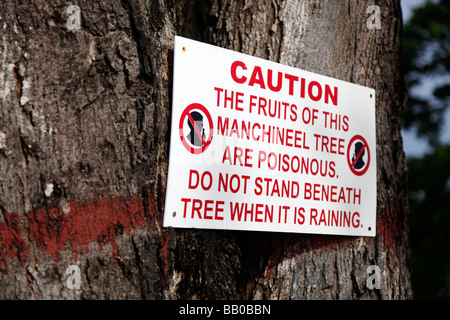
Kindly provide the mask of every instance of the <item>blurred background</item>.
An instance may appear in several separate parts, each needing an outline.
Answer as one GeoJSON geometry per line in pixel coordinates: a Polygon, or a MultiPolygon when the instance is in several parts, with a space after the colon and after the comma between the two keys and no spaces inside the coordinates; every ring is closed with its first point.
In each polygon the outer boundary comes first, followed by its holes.
{"type": "Polygon", "coordinates": [[[404,146],[409,170],[410,236],[410,246],[412,261],[412,280],[416,299],[450,299],[450,125],[450,0],[401,0],[404,21],[403,40],[403,70],[409,93],[409,99],[402,116],[404,146]]]}

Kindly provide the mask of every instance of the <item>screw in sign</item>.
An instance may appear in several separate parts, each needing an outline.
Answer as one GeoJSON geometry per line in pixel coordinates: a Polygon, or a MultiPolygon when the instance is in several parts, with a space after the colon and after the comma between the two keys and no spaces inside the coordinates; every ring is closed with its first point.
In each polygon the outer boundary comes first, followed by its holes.
{"type": "Polygon", "coordinates": [[[180,118],[179,129],[180,138],[182,143],[187,150],[193,154],[201,154],[208,148],[211,143],[213,136],[213,122],[210,114],[204,106],[198,103],[192,103],[184,110],[180,118]]]}
{"type": "Polygon", "coordinates": [[[361,135],[356,135],[350,140],[347,151],[347,156],[348,164],[350,169],[354,174],[358,176],[362,176],[368,169],[370,165],[370,152],[369,147],[367,142],[361,135]]]}

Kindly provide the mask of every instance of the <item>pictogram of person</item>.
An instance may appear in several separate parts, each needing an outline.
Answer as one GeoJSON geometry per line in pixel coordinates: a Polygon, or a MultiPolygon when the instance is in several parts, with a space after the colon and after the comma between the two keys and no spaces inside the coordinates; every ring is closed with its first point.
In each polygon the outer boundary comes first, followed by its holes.
{"type": "Polygon", "coordinates": [[[199,112],[195,111],[194,111],[190,113],[190,114],[195,123],[195,124],[201,133],[202,137],[201,138],[195,129],[193,124],[189,118],[188,119],[188,125],[190,129],[190,133],[186,136],[186,139],[194,146],[200,147],[203,146],[203,142],[206,138],[205,137],[205,131],[203,127],[203,117],[199,112]]]}
{"type": "MultiPolygon", "coordinates": [[[[364,167],[365,166],[365,162],[363,161],[363,157],[365,153],[365,150],[363,150],[361,154],[357,160],[355,164],[354,162],[353,168],[358,170],[364,167]]],[[[356,157],[357,157],[364,145],[362,142],[358,142],[355,144],[355,148],[352,159],[352,163],[353,163],[356,157]]]]}

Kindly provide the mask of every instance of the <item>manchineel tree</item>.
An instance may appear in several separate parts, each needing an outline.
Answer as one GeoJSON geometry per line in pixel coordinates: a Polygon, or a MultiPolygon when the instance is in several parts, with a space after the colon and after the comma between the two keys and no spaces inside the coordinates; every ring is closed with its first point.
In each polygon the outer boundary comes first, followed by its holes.
{"type": "Polygon", "coordinates": [[[406,166],[400,131],[400,113],[406,101],[406,89],[400,70],[402,17],[399,1],[378,2],[380,29],[370,25],[373,1],[269,1],[117,0],[77,1],[81,18],[80,28],[68,28],[67,1],[44,1],[22,2],[7,0],[0,2],[0,58],[0,298],[37,299],[403,299],[412,297],[408,244],[406,166]],[[377,151],[377,237],[358,237],[202,230],[181,230],[161,227],[168,162],[173,44],[176,34],[376,89],[377,151]],[[81,270],[80,289],[67,287],[65,270],[76,264],[81,270]],[[380,267],[380,289],[367,288],[368,266],[380,267]]]}
{"type": "Polygon", "coordinates": [[[402,114],[402,120],[404,127],[415,131],[419,137],[424,137],[429,143],[431,151],[426,155],[407,159],[408,166],[410,207],[411,215],[410,224],[411,228],[410,241],[412,256],[412,281],[416,297],[421,299],[450,298],[450,258],[447,253],[450,246],[450,233],[448,229],[450,222],[450,216],[448,211],[450,198],[450,147],[448,137],[442,136],[444,117],[450,105],[450,0],[439,1],[428,1],[414,11],[412,16],[405,24],[403,35],[404,46],[402,63],[409,91],[408,102],[402,114]],[[421,86],[427,81],[432,92],[427,96],[421,86]]]}

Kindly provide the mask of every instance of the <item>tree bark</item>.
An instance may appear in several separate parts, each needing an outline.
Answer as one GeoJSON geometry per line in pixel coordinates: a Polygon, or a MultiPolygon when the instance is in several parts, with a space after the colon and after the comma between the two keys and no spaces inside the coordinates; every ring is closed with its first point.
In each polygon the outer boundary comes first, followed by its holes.
{"type": "Polygon", "coordinates": [[[401,31],[402,23],[399,1],[386,1],[378,4],[381,10],[381,29],[368,29],[366,8],[374,1],[266,0],[262,1],[124,0],[77,1],[81,14],[81,29],[72,31],[65,25],[69,16],[66,1],[6,1],[0,3],[1,64],[0,71],[0,299],[395,299],[412,298],[408,245],[406,167],[401,138],[399,114],[405,103],[406,91],[400,70],[401,31]],[[181,230],[162,227],[169,145],[173,43],[175,34],[199,40],[376,89],[377,149],[377,233],[376,238],[201,230],[181,230]],[[381,271],[381,289],[369,289],[366,284],[369,265],[378,265],[381,271]],[[72,264],[81,269],[81,289],[69,289],[66,270],[72,264]]]}

